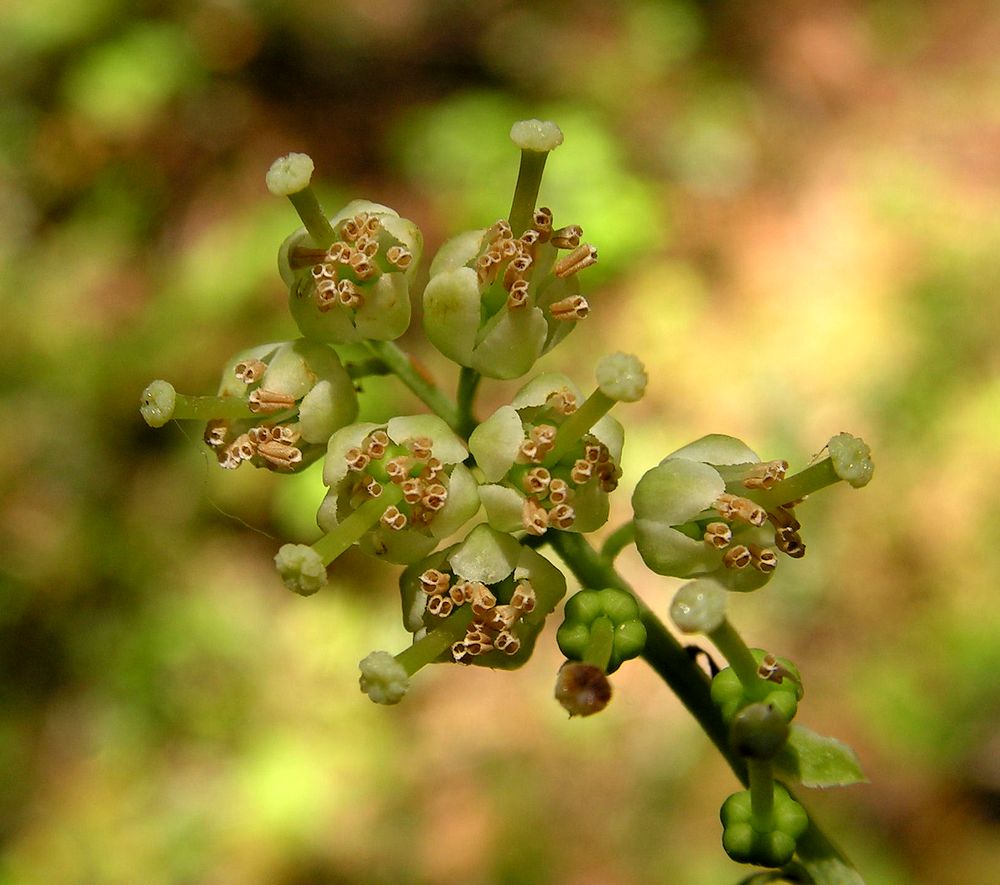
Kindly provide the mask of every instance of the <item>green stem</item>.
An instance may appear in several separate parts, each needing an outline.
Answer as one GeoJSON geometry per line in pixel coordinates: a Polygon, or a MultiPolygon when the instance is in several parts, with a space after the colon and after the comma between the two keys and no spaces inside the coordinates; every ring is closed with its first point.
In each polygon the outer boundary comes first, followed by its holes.
{"type": "Polygon", "coordinates": [[[634,542],[635,538],[635,526],[632,520],[622,525],[606,538],[600,553],[601,557],[608,562],[612,562],[625,547],[634,542]]]}
{"type": "Polygon", "coordinates": [[[460,433],[458,411],[455,405],[432,383],[417,372],[410,357],[393,342],[369,340],[368,345],[375,355],[426,405],[440,417],[453,429],[460,433]]]}
{"type": "Polygon", "coordinates": [[[481,376],[477,371],[468,367],[463,367],[460,372],[457,393],[458,433],[467,439],[478,424],[473,412],[474,402],[481,376]]]}
{"type": "Polygon", "coordinates": [[[614,624],[607,616],[600,616],[591,624],[590,639],[583,657],[584,663],[590,664],[606,672],[608,667],[613,650],[614,632],[614,624]]]}
{"type": "Polygon", "coordinates": [[[307,186],[303,190],[287,195],[306,229],[317,246],[326,250],[336,240],[336,233],[320,207],[318,200],[312,188],[307,186]]]}
{"type": "Polygon", "coordinates": [[[754,829],[761,833],[767,833],[773,829],[773,810],[774,788],[773,768],[771,760],[748,759],[747,764],[752,815],[751,822],[754,829]]]}
{"type": "Polygon", "coordinates": [[[474,613],[470,605],[464,605],[452,614],[438,627],[431,631],[395,656],[397,661],[402,664],[408,676],[412,676],[424,666],[434,661],[464,635],[474,613]]]}
{"type": "Polygon", "coordinates": [[[402,500],[403,494],[399,486],[391,483],[380,495],[365,502],[335,527],[312,545],[313,550],[320,556],[326,565],[330,564],[349,548],[367,531],[377,524],[382,514],[386,509],[402,500]]]}
{"type": "Polygon", "coordinates": [[[250,418],[256,415],[251,411],[246,400],[236,397],[200,396],[190,396],[177,393],[175,397],[173,419],[201,420],[250,418]]]}
{"type": "MultiPolygon", "coordinates": [[[[652,611],[636,596],[647,631],[647,640],[642,657],[675,693],[699,724],[744,785],[750,785],[746,763],[730,749],[727,729],[709,694],[710,681],[652,611]]],[[[841,849],[830,840],[810,813],[810,826],[796,846],[798,857],[816,885],[864,885],[863,880],[841,849]]],[[[581,584],[588,587],[614,587],[635,593],[613,566],[599,555],[584,537],[578,534],[550,530],[543,537],[556,551],[581,584]]],[[[807,804],[789,791],[804,808],[807,804]]]]}
{"type": "Polygon", "coordinates": [[[616,404],[616,400],[609,397],[597,388],[578,409],[567,417],[559,427],[553,447],[545,458],[545,464],[551,466],[576,445],[607,412],[616,404]]]}
{"type": "Polygon", "coordinates": [[[514,236],[518,238],[531,224],[548,152],[522,150],[519,171],[510,212],[508,218],[514,236]]]}
{"type": "Polygon", "coordinates": [[[709,637],[729,663],[745,689],[749,692],[753,692],[762,680],[758,673],[758,665],[748,647],[728,620],[724,619],[722,624],[708,634],[709,637]]]}
{"type": "Polygon", "coordinates": [[[833,468],[832,458],[827,458],[785,479],[768,490],[757,491],[745,494],[766,509],[797,501],[820,489],[840,481],[833,468]]]}

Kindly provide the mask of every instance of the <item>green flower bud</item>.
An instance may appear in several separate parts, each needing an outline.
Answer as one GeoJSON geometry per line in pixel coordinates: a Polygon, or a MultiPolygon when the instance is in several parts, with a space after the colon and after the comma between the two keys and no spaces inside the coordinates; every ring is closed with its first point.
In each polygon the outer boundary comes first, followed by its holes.
{"type": "Polygon", "coordinates": [[[835,473],[841,479],[848,482],[853,488],[860,488],[868,484],[872,477],[874,470],[870,448],[863,440],[846,433],[841,433],[830,439],[828,449],[835,473]]]}
{"type": "Polygon", "coordinates": [[[290,310],[303,336],[333,345],[368,340],[392,340],[403,334],[409,326],[411,310],[409,287],[418,265],[422,251],[422,236],[418,228],[391,209],[379,204],[358,200],[349,204],[330,220],[334,238],[332,244],[320,248],[312,235],[303,228],[286,239],[279,252],[279,270],[290,292],[290,310]]]}
{"type": "Polygon", "coordinates": [[[409,679],[406,669],[393,655],[385,651],[373,651],[360,662],[361,675],[359,681],[361,689],[374,703],[388,705],[398,704],[409,690],[409,679]]]}
{"type": "Polygon", "coordinates": [[[731,796],[724,802],[720,812],[720,817],[724,827],[723,846],[728,855],[737,862],[754,864],[767,867],[782,867],[792,859],[798,841],[808,827],[808,817],[802,806],[790,797],[786,789],[776,784],[774,790],[771,826],[761,830],[754,826],[752,804],[750,791],[742,791],[731,796]]]}
{"type": "Polygon", "coordinates": [[[597,261],[596,249],[580,242],[581,231],[577,226],[553,230],[551,211],[542,208],[534,213],[532,226],[516,237],[507,221],[499,221],[487,230],[467,232],[444,244],[431,265],[431,278],[423,294],[424,326],[428,339],[448,358],[489,378],[516,378],[527,373],[539,357],[553,348],[590,309],[575,274],[597,261]]]}
{"type": "Polygon", "coordinates": [[[684,578],[710,576],[729,590],[746,591],[757,589],[769,580],[777,564],[776,550],[800,557],[805,550],[796,532],[798,525],[787,505],[765,509],[752,499],[756,489],[769,489],[783,477],[787,462],[762,462],[742,441],[723,435],[709,435],[674,452],[641,478],[633,496],[637,548],[648,567],[656,573],[684,578]]]}
{"type": "Polygon", "coordinates": [[[515,397],[510,405],[504,406],[476,428],[469,440],[469,448],[488,483],[480,487],[480,494],[490,525],[502,532],[523,531],[540,536],[550,527],[562,530],[588,532],[600,527],[608,518],[608,495],[617,486],[623,434],[620,424],[609,416],[602,417],[561,455],[554,450],[559,427],[575,412],[579,396],[576,387],[562,375],[548,374],[533,379],[515,397]]]}
{"type": "Polygon", "coordinates": [[[634,597],[626,591],[613,588],[600,590],[582,590],[569,599],[565,607],[563,624],[557,630],[557,641],[562,652],[569,659],[594,664],[609,674],[618,669],[623,662],[641,654],[645,645],[646,633],[639,607],[634,597]]]}
{"type": "Polygon", "coordinates": [[[674,622],[681,631],[687,633],[711,633],[719,628],[725,620],[726,616],[727,597],[725,589],[713,579],[698,579],[682,586],[676,593],[671,606],[670,613],[674,622]]]}
{"type": "Polygon", "coordinates": [[[634,402],[642,398],[648,381],[648,377],[640,360],[633,355],[620,352],[603,357],[597,364],[596,375],[600,390],[608,397],[617,401],[634,402]]]}
{"type": "Polygon", "coordinates": [[[309,546],[300,544],[284,544],[275,557],[275,564],[281,578],[287,588],[300,595],[307,596],[314,594],[328,583],[326,567],[320,555],[309,546]]]}
{"type": "Polygon", "coordinates": [[[759,681],[748,690],[731,667],[724,668],[712,679],[711,696],[727,723],[732,722],[737,713],[749,704],[762,703],[770,706],[780,713],[788,723],[793,719],[797,711],[797,705],[803,694],[801,678],[797,667],[787,658],[773,656],[762,649],[750,649],[751,653],[758,666],[759,681]]]}
{"type": "Polygon", "coordinates": [[[318,524],[330,533],[367,502],[379,499],[388,489],[395,489],[393,502],[387,502],[378,522],[360,536],[359,546],[365,553],[400,565],[414,562],[430,553],[442,539],[452,534],[476,514],[480,505],[476,480],[462,462],[469,455],[462,440],[436,415],[396,417],[385,424],[358,423],[344,428],[330,437],[324,469],[324,481],[330,488],[318,511],[318,524]]]}
{"type": "Polygon", "coordinates": [[[565,579],[560,570],[535,551],[520,544],[508,535],[480,524],[461,543],[439,551],[406,569],[400,580],[404,624],[410,631],[447,632],[453,623],[459,629],[452,642],[435,659],[505,669],[518,668],[529,658],[545,620],[565,593],[565,579]]]}
{"type": "Polygon", "coordinates": [[[150,427],[157,428],[164,426],[173,418],[176,400],[176,392],[173,386],[164,380],[154,380],[144,390],[141,399],[140,411],[143,418],[150,427]]]}
{"type": "Polygon", "coordinates": [[[756,702],[743,707],[733,718],[730,724],[730,741],[735,751],[742,756],[760,760],[769,760],[774,758],[786,744],[789,734],[789,724],[783,713],[772,704],[756,702]]]}

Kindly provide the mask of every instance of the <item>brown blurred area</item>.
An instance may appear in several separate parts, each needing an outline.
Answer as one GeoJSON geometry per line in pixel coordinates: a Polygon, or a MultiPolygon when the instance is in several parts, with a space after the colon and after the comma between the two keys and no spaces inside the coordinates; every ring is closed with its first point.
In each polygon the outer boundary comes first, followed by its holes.
{"type": "MultiPolygon", "coordinates": [[[[308,151],[327,210],[360,196],[390,205],[422,226],[429,257],[446,237],[506,215],[518,164],[508,127],[526,116],[557,120],[567,140],[550,158],[540,198],[600,248],[600,263],[584,279],[593,314],[539,369],[566,371],[587,389],[599,354],[620,348],[640,355],[652,376],[647,398],[617,411],[627,430],[623,477],[609,529],[630,518],[630,488],[670,450],[708,432],[728,433],[800,467],[843,429],[870,442],[878,467],[867,489],[836,488],[801,505],[808,554],[758,593],[733,600],[732,619],[750,642],[796,660],[807,686],[800,721],[854,745],[872,783],[816,795],[811,801],[870,883],[989,883],[1000,866],[1000,565],[996,554],[1000,471],[1000,10],[989,0],[767,3],[625,0],[619,3],[237,0],[9,0],[0,9],[0,819],[0,883],[560,883],[735,883],[748,873],[721,852],[717,812],[736,782],[677,700],[638,662],[615,674],[613,703],[593,719],[569,722],[550,696],[560,657],[549,629],[525,669],[512,673],[443,666],[422,671],[401,707],[375,708],[357,689],[357,661],[374,648],[403,648],[394,569],[349,553],[325,593],[303,600],[283,591],[270,561],[280,542],[313,540],[320,477],[217,471],[190,426],[144,427],[136,411],[140,390],[157,376],[192,394],[213,391],[226,358],[248,345],[295,336],[274,262],[278,244],[298,224],[290,207],[265,193],[262,174],[278,154],[308,151]]],[[[645,600],[664,615],[674,589],[626,550],[619,564],[645,600]]],[[[386,378],[365,385],[364,417],[415,409],[416,401],[386,378]]],[[[419,313],[402,343],[450,393],[457,372],[421,339],[419,313]]],[[[480,414],[505,402],[517,385],[484,382],[480,414]]]]}

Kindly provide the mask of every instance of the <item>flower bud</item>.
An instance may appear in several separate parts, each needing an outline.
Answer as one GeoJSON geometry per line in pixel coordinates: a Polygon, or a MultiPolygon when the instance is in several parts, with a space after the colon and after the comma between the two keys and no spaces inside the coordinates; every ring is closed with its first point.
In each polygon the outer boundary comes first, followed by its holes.
{"type": "Polygon", "coordinates": [[[752,703],[740,710],[733,719],[730,725],[730,740],[734,750],[742,756],[760,760],[770,760],[784,747],[789,735],[789,723],[781,712],[773,705],[766,703],[752,703]]]}
{"type": "Polygon", "coordinates": [[[600,390],[611,399],[624,402],[635,402],[642,398],[648,381],[648,377],[640,360],[633,355],[620,352],[603,357],[597,364],[596,375],[600,390]]]}
{"type": "Polygon", "coordinates": [[[686,633],[711,633],[722,625],[726,617],[727,594],[723,587],[712,579],[704,578],[687,583],[680,588],[675,595],[670,610],[671,617],[679,629],[686,633]]]}
{"type": "Polygon", "coordinates": [[[830,439],[828,449],[835,473],[841,479],[847,482],[854,488],[861,488],[871,480],[874,470],[870,447],[861,439],[846,433],[841,433],[830,439]]]}
{"type": "Polygon", "coordinates": [[[611,684],[603,670],[596,666],[576,661],[568,661],[563,664],[558,673],[555,690],[555,696],[560,705],[572,716],[588,716],[602,711],[610,701],[612,694],[611,684]]]}
{"type": "Polygon", "coordinates": [[[173,418],[176,398],[175,388],[165,380],[155,380],[146,387],[142,394],[140,411],[145,421],[150,427],[157,428],[164,426],[173,418]]]}
{"type": "Polygon", "coordinates": [[[274,160],[265,177],[265,181],[268,191],[277,196],[287,196],[300,192],[309,185],[314,168],[314,164],[311,158],[307,154],[294,152],[274,160]]]}
{"type": "Polygon", "coordinates": [[[376,704],[393,705],[399,703],[408,691],[409,685],[409,678],[405,669],[391,653],[384,651],[373,651],[360,662],[361,675],[359,681],[361,689],[376,704]]]}
{"type": "Polygon", "coordinates": [[[557,632],[557,641],[561,650],[566,657],[572,660],[593,662],[588,653],[592,651],[595,640],[595,627],[601,618],[609,620],[611,644],[604,653],[607,657],[607,665],[602,669],[609,674],[618,669],[624,661],[637,657],[644,649],[646,638],[646,630],[642,621],[639,607],[634,597],[626,591],[615,588],[607,588],[602,590],[581,590],[568,600],[564,612],[564,621],[557,632]]]}
{"type": "Polygon", "coordinates": [[[510,131],[510,138],[519,149],[537,152],[550,152],[563,143],[563,134],[555,122],[532,119],[515,122],[510,131]]]}
{"type": "Polygon", "coordinates": [[[308,546],[300,544],[285,544],[279,550],[274,559],[277,570],[286,587],[299,595],[306,596],[312,595],[326,585],[327,581],[326,567],[318,553],[308,546]]]}

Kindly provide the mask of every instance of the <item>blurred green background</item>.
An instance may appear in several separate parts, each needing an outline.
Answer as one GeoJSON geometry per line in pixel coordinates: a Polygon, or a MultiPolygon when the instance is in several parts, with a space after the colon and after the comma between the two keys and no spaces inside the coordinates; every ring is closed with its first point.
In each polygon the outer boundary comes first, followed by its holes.
{"type": "MultiPolygon", "coordinates": [[[[601,264],[585,274],[593,315],[541,368],[570,370],[586,389],[600,351],[624,347],[643,357],[653,378],[645,401],[619,410],[629,435],[613,524],[627,518],[630,487],[669,450],[706,432],[728,432],[800,466],[841,429],[863,435],[877,456],[876,480],[862,492],[840,487],[802,506],[809,555],[732,611],[749,641],[796,659],[808,687],[800,720],[857,747],[872,783],[814,797],[815,806],[872,883],[949,885],[992,881],[1000,864],[1000,559],[998,545],[1000,450],[1000,11],[991,0],[839,2],[535,2],[224,0],[5,0],[0,12],[0,883],[73,883],[735,883],[744,872],[720,851],[717,808],[736,782],[681,707],[640,664],[622,669],[611,708],[592,720],[569,722],[550,697],[558,657],[550,632],[525,670],[510,674],[447,666],[423,671],[402,707],[376,708],[357,689],[357,661],[374,648],[402,648],[392,568],[350,554],[327,592],[303,601],[282,590],[270,560],[281,541],[312,539],[319,478],[217,470],[190,425],[148,430],[136,412],[140,390],[157,376],[190,393],[213,391],[224,359],[244,346],[294,335],[275,268],[276,246],[297,223],[289,206],[266,195],[262,175],[275,155],[302,149],[314,156],[327,209],[359,196],[390,204],[422,225],[430,254],[448,234],[506,215],[518,159],[506,136],[515,118],[555,118],[567,139],[550,160],[541,200],[600,247],[601,264]]],[[[620,564],[648,602],[664,613],[674,584],[646,575],[632,552],[620,564]]],[[[415,407],[389,380],[366,385],[365,414],[415,407]]],[[[404,342],[448,388],[456,373],[420,340],[418,322],[404,342]]],[[[485,384],[481,410],[500,404],[513,386],[485,384]]]]}

